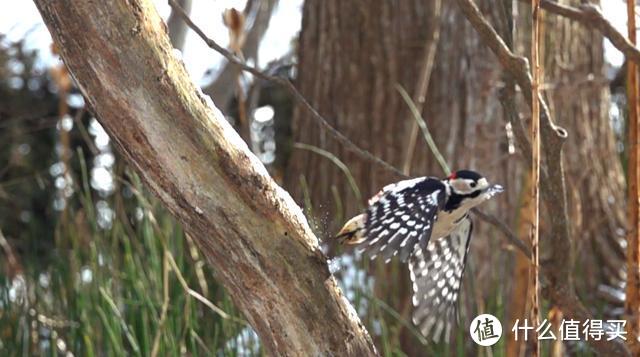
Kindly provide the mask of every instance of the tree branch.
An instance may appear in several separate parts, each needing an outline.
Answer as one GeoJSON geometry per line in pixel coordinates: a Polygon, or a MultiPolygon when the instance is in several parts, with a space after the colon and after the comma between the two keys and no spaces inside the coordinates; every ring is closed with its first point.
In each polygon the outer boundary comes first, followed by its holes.
{"type": "MultiPolygon", "coordinates": [[[[577,7],[561,4],[555,1],[547,0],[541,0],[541,7],[548,12],[565,17],[580,23],[585,26],[591,29],[597,29],[620,51],[624,54],[626,58],[640,64],[640,50],[633,44],[606,19],[598,7],[592,4],[583,4],[577,7]]],[[[519,0],[522,2],[529,2],[529,0],[519,0]]]]}
{"type": "Polygon", "coordinates": [[[174,58],[164,25],[150,1],[138,0],[80,1],[34,0],[75,80],[119,150],[138,172],[149,187],[182,224],[186,232],[192,236],[237,305],[257,332],[267,353],[271,355],[342,355],[367,356],[376,354],[372,341],[331,276],[324,256],[299,207],[268,175],[265,169],[215,107],[207,105],[207,100],[190,80],[183,64],[174,58]]]}
{"type": "Polygon", "coordinates": [[[492,225],[502,232],[505,238],[523,254],[529,259],[531,259],[531,252],[530,247],[515,235],[507,225],[503,222],[494,216],[483,212],[476,208],[472,209],[473,214],[482,220],[492,225]]]}
{"type": "MultiPolygon", "coordinates": [[[[545,159],[542,164],[543,181],[541,186],[542,194],[548,214],[552,235],[545,238],[544,244],[552,245],[549,260],[544,262],[542,268],[547,286],[543,290],[547,298],[561,309],[565,316],[583,321],[592,318],[591,314],[576,296],[571,278],[572,274],[571,239],[568,220],[564,174],[562,159],[562,145],[568,133],[553,123],[547,105],[539,94],[538,99],[540,105],[541,145],[545,159]]],[[[490,24],[484,17],[473,0],[457,0],[458,6],[479,35],[481,39],[496,55],[499,62],[520,87],[527,104],[532,105],[531,79],[526,59],[514,55],[490,24]]],[[[623,344],[617,341],[596,341],[592,339],[588,343],[602,355],[627,355],[630,353],[623,344]]]]}

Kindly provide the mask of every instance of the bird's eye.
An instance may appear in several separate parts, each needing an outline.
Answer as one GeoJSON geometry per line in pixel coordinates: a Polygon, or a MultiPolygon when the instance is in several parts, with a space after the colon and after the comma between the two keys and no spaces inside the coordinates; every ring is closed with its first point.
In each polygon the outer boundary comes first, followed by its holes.
{"type": "Polygon", "coordinates": [[[471,182],[470,185],[471,188],[475,188],[477,184],[476,182],[471,182]]]}

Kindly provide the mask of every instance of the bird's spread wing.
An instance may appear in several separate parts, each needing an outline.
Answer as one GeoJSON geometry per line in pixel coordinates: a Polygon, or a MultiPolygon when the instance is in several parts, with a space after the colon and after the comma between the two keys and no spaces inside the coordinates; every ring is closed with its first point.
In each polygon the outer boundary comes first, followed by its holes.
{"type": "Polygon", "coordinates": [[[413,315],[413,321],[425,337],[432,334],[433,340],[438,341],[444,330],[445,339],[449,341],[449,336],[452,325],[457,320],[456,307],[459,292],[472,230],[472,221],[466,217],[450,235],[439,239],[435,239],[428,244],[427,249],[416,249],[409,262],[410,274],[413,285],[413,304],[415,308],[413,315]]]}
{"type": "Polygon", "coordinates": [[[433,226],[439,210],[444,204],[446,194],[444,185],[437,179],[425,177],[415,179],[406,180],[387,186],[377,195],[370,200],[366,215],[364,239],[358,247],[373,259],[377,256],[382,256],[385,261],[389,260],[397,254],[404,263],[418,245],[423,249],[427,247],[433,226]]]}

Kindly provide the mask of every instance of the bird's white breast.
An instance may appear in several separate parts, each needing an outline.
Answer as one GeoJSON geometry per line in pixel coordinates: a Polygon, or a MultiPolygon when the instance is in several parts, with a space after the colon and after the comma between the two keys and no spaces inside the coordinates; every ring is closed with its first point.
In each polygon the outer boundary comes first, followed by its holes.
{"type": "Polygon", "coordinates": [[[463,217],[467,215],[468,210],[454,210],[456,211],[449,212],[443,211],[438,213],[438,218],[435,223],[431,237],[433,239],[438,239],[448,235],[459,225],[463,217]]]}

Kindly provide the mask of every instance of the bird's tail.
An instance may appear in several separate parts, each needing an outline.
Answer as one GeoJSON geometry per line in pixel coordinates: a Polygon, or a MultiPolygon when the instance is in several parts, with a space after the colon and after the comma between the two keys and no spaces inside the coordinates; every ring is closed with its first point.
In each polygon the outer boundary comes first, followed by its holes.
{"type": "Polygon", "coordinates": [[[335,237],[339,243],[344,244],[351,244],[349,245],[357,244],[365,240],[365,230],[366,214],[361,214],[350,219],[336,235],[335,237]]]}

